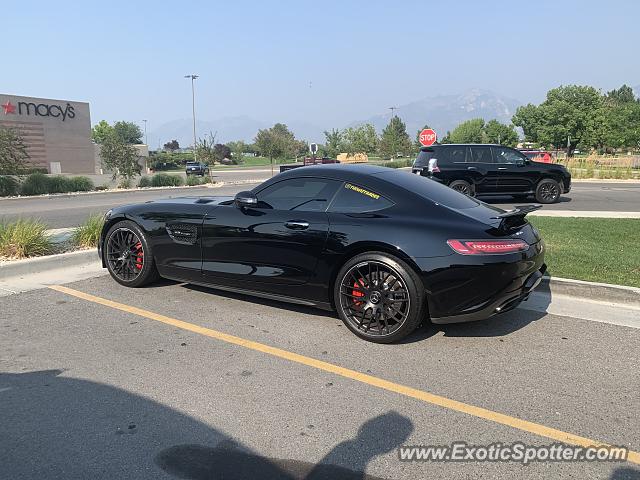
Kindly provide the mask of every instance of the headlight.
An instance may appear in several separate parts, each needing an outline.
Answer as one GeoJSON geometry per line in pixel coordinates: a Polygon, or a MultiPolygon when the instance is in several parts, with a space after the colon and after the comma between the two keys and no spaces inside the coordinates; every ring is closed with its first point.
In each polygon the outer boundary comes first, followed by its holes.
{"type": "Polygon", "coordinates": [[[109,210],[104,214],[103,219],[105,221],[110,217],[112,213],[112,209],[109,210]]]}

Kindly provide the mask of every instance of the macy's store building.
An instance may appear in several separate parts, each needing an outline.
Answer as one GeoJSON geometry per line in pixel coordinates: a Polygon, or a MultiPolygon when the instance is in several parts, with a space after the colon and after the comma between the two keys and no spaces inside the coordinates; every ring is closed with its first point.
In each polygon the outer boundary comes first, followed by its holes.
{"type": "Polygon", "coordinates": [[[46,168],[49,173],[82,173],[89,174],[96,173],[96,158],[94,146],[91,140],[91,128],[89,104],[85,102],[47,99],[0,94],[0,127],[7,127],[17,130],[24,139],[32,166],[46,168]]]}

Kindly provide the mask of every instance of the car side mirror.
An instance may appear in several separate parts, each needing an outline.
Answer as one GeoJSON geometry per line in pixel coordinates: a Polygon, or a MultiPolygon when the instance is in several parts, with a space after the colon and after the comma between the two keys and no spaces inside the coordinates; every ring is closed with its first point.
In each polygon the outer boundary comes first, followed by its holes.
{"type": "Polygon", "coordinates": [[[235,195],[234,202],[236,206],[240,208],[245,207],[254,207],[258,204],[258,200],[255,194],[251,191],[241,191],[235,195]]]}

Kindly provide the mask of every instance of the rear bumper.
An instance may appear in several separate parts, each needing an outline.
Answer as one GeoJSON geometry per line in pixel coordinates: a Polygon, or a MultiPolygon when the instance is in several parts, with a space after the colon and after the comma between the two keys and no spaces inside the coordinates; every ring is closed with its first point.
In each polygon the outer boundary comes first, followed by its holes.
{"type": "Polygon", "coordinates": [[[431,317],[431,322],[435,324],[440,324],[459,323],[475,321],[486,319],[498,314],[506,312],[515,308],[523,301],[527,299],[531,293],[540,283],[546,270],[546,265],[542,264],[540,268],[529,275],[518,289],[500,292],[482,305],[474,307],[471,311],[464,311],[454,315],[438,317],[431,317]]]}

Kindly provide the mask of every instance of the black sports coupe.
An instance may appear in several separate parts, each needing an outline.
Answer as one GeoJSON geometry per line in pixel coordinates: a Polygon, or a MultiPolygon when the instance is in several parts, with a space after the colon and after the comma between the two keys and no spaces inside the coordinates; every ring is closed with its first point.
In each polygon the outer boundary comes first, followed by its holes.
{"type": "Polygon", "coordinates": [[[453,190],[430,179],[399,170],[365,165],[325,165],[303,167],[279,174],[250,191],[239,192],[235,197],[181,197],[124,206],[108,211],[99,244],[100,258],[115,280],[125,286],[140,287],[160,277],[328,309],[335,309],[348,328],[360,337],[373,342],[388,343],[404,338],[426,319],[434,323],[462,322],[483,319],[516,307],[538,285],[545,270],[544,245],[536,229],[527,222],[524,215],[539,206],[525,206],[506,212],[453,190]]]}

